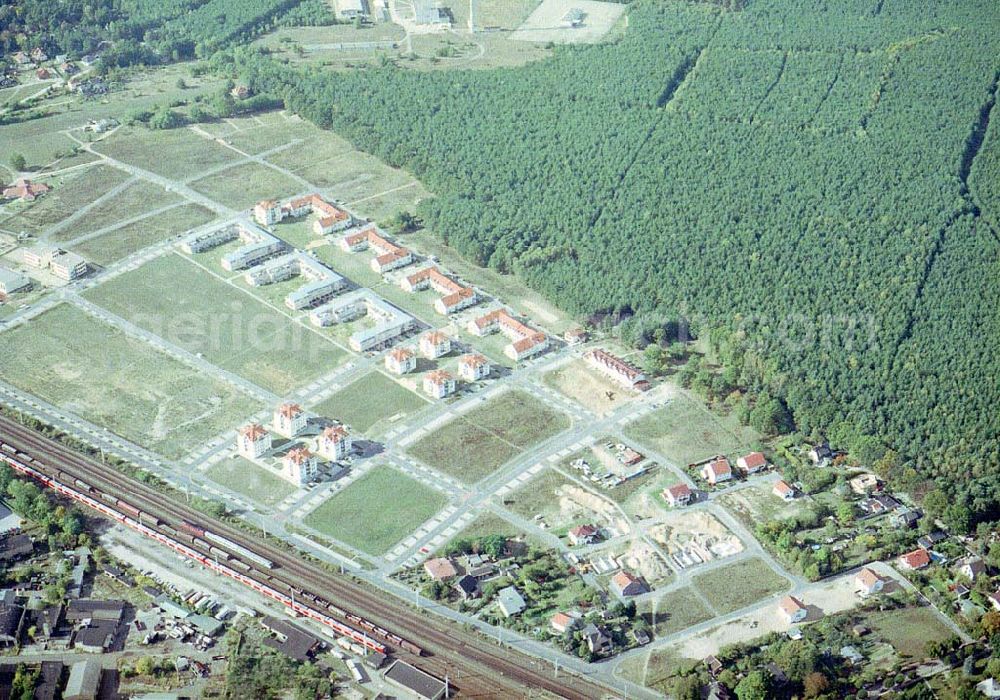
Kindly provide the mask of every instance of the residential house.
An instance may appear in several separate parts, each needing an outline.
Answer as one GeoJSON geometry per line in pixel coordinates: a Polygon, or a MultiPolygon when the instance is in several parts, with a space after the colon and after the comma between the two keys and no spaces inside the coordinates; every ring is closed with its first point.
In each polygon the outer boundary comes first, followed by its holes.
{"type": "Polygon", "coordinates": [[[745,475],[749,475],[757,473],[765,469],[769,465],[765,456],[762,452],[756,451],[748,454],[737,459],[737,466],[745,475]]]}
{"type": "Polygon", "coordinates": [[[701,469],[701,475],[710,485],[714,485],[732,479],[732,469],[728,459],[723,456],[719,456],[708,463],[701,469]]]}
{"type": "Polygon", "coordinates": [[[529,358],[545,350],[549,344],[548,338],[545,334],[535,330],[518,320],[509,312],[504,309],[497,309],[470,321],[467,327],[471,334],[481,337],[497,331],[502,333],[512,341],[503,349],[506,356],[516,361],[529,358]]]}
{"type": "Polygon", "coordinates": [[[34,182],[25,178],[20,178],[3,190],[3,198],[8,199],[19,199],[22,201],[32,201],[51,190],[50,186],[41,182],[34,182]]]}
{"type": "Polygon", "coordinates": [[[68,61],[64,61],[60,64],[59,68],[62,73],[67,76],[73,75],[79,72],[79,68],[75,64],[68,61]]]}
{"type": "Polygon", "coordinates": [[[448,372],[443,370],[434,370],[423,377],[423,391],[433,398],[439,399],[444,398],[454,393],[456,389],[456,385],[454,377],[448,372]]]}
{"type": "Polygon", "coordinates": [[[74,663],[71,667],[66,686],[62,693],[63,700],[92,700],[97,697],[100,686],[102,671],[102,666],[99,660],[88,660],[74,663]]]}
{"type": "Polygon", "coordinates": [[[446,558],[433,558],[424,562],[424,570],[434,581],[446,581],[455,577],[458,573],[456,568],[452,562],[446,558]]]}
{"type": "Polygon", "coordinates": [[[333,461],[342,460],[350,454],[353,448],[351,435],[343,425],[332,425],[324,428],[317,441],[317,452],[326,459],[333,461]]]}
{"type": "Polygon", "coordinates": [[[522,612],[526,608],[526,604],[523,598],[514,586],[508,586],[498,591],[497,596],[498,605],[505,618],[509,618],[522,612]]]}
{"type": "Polygon", "coordinates": [[[893,523],[900,528],[909,529],[916,527],[921,517],[921,513],[917,510],[908,508],[899,510],[893,515],[893,523]]]}
{"type": "Polygon", "coordinates": [[[31,56],[32,60],[36,62],[40,62],[47,61],[49,57],[40,47],[35,47],[31,52],[31,56]]]}
{"type": "Polygon", "coordinates": [[[693,493],[690,487],[686,484],[682,483],[678,483],[663,490],[661,495],[667,503],[672,507],[687,505],[690,501],[693,493]]]}
{"type": "Polygon", "coordinates": [[[885,580],[871,568],[865,567],[855,575],[854,581],[855,585],[855,591],[862,596],[867,596],[879,593],[883,590],[885,584],[885,580]]]}
{"type": "Polygon", "coordinates": [[[610,636],[605,629],[589,622],[582,630],[583,637],[587,644],[588,649],[592,654],[603,655],[610,653],[613,647],[613,642],[610,636]]]}
{"type": "Polygon", "coordinates": [[[259,458],[272,448],[272,439],[270,434],[260,423],[251,423],[240,428],[237,432],[237,450],[239,454],[251,460],[259,458]]]}
{"type": "Polygon", "coordinates": [[[930,555],[927,549],[919,548],[915,550],[899,557],[897,561],[899,568],[906,570],[920,570],[925,568],[930,565],[931,561],[930,555]]]}
{"type": "Polygon", "coordinates": [[[815,464],[819,466],[823,466],[834,457],[833,452],[827,443],[822,443],[811,448],[808,454],[809,459],[815,464]]]}
{"type": "Polygon", "coordinates": [[[401,375],[406,374],[415,370],[417,365],[416,355],[411,349],[402,347],[396,347],[386,354],[384,363],[387,369],[391,372],[397,375],[401,375]]]}
{"type": "Polygon", "coordinates": [[[864,473],[850,479],[849,484],[850,488],[857,494],[863,496],[868,496],[881,489],[881,482],[874,474],[868,473],[864,473]]]}
{"type": "Polygon", "coordinates": [[[429,267],[407,276],[401,280],[400,284],[403,289],[411,293],[425,289],[431,288],[443,295],[434,302],[435,309],[439,314],[448,315],[478,303],[479,299],[474,289],[465,286],[451,279],[435,267],[429,267]]]}
{"type": "Polygon", "coordinates": [[[644,373],[632,364],[604,350],[595,348],[584,353],[584,358],[588,363],[626,388],[643,391],[648,389],[650,385],[644,373]]]}
{"type": "Polygon", "coordinates": [[[476,578],[470,575],[464,575],[456,581],[454,588],[464,600],[478,598],[481,594],[480,581],[476,578]]]}
{"type": "Polygon", "coordinates": [[[987,568],[983,559],[977,556],[970,556],[962,560],[958,568],[958,573],[974,582],[978,576],[983,575],[987,573],[987,568]]]}
{"type": "Polygon", "coordinates": [[[428,359],[434,359],[448,354],[451,350],[451,340],[447,335],[439,331],[431,331],[421,336],[419,340],[419,348],[422,355],[428,359]]]}
{"type": "Polygon", "coordinates": [[[318,473],[317,459],[306,447],[297,447],[290,450],[283,458],[283,469],[280,475],[295,485],[301,487],[315,479],[318,473]]]}
{"type": "Polygon", "coordinates": [[[251,92],[248,86],[244,84],[237,84],[230,91],[230,95],[236,99],[240,99],[240,100],[248,98],[251,94],[251,92]]]}
{"type": "Polygon", "coordinates": [[[65,281],[70,281],[86,275],[89,270],[89,265],[82,257],[75,253],[61,250],[57,250],[52,256],[49,263],[49,268],[54,276],[65,281]]]}
{"type": "Polygon", "coordinates": [[[986,698],[993,700],[1000,698],[1000,682],[991,677],[980,682],[975,686],[977,691],[981,693],[986,698]]]}
{"type": "Polygon", "coordinates": [[[298,404],[287,402],[278,406],[274,413],[273,420],[273,430],[286,438],[293,438],[302,432],[307,427],[307,416],[298,404]]]}
{"type": "Polygon", "coordinates": [[[23,66],[31,63],[31,59],[28,54],[22,51],[17,51],[12,56],[16,64],[23,66]]]}
{"type": "Polygon", "coordinates": [[[596,526],[589,524],[584,524],[570,529],[567,535],[569,541],[573,546],[582,545],[588,545],[594,543],[597,539],[599,534],[599,530],[596,526]]]}
{"type": "Polygon", "coordinates": [[[558,612],[550,618],[550,626],[552,630],[558,634],[563,634],[575,630],[579,623],[579,618],[568,613],[562,612],[558,612]]]}
{"type": "Polygon", "coordinates": [[[483,355],[476,353],[470,353],[462,356],[459,360],[459,374],[466,382],[474,382],[488,377],[491,372],[491,365],[488,359],[483,355]]]}
{"type": "Polygon", "coordinates": [[[930,551],[938,543],[943,541],[948,538],[942,531],[934,531],[926,535],[920,537],[917,542],[919,546],[930,551]]]}
{"type": "Polygon", "coordinates": [[[808,609],[796,598],[791,596],[787,596],[779,602],[779,610],[789,624],[799,623],[806,618],[808,614],[808,609]]]}
{"type": "Polygon", "coordinates": [[[32,284],[31,280],[26,276],[5,267],[0,267],[0,294],[7,296],[30,288],[32,284]]]}
{"type": "Polygon", "coordinates": [[[372,259],[370,265],[373,270],[380,274],[411,264],[414,260],[412,253],[406,248],[396,245],[378,233],[375,227],[370,227],[358,232],[349,234],[342,238],[339,245],[347,252],[354,252],[370,248],[376,252],[376,257],[372,259]]]}
{"type": "Polygon", "coordinates": [[[778,480],[774,485],[772,489],[772,494],[780,498],[785,501],[790,501],[795,499],[796,491],[793,487],[783,480],[778,480]]]}
{"type": "Polygon", "coordinates": [[[12,647],[18,645],[22,620],[24,616],[25,610],[21,605],[0,603],[0,647],[12,647]]]}
{"type": "Polygon", "coordinates": [[[48,68],[42,67],[36,70],[36,76],[38,80],[49,80],[52,76],[52,75],[48,68]]]}
{"type": "Polygon", "coordinates": [[[570,345],[578,345],[588,341],[589,335],[586,330],[580,327],[573,327],[564,332],[564,340],[570,345]]]}
{"type": "Polygon", "coordinates": [[[322,327],[343,323],[365,316],[375,321],[374,325],[357,330],[349,338],[350,347],[356,352],[365,352],[377,349],[411,330],[415,325],[414,319],[376,295],[371,290],[362,288],[354,291],[315,309],[310,313],[310,321],[314,326],[322,327]]]}
{"type": "Polygon", "coordinates": [[[0,562],[5,564],[10,563],[31,555],[33,552],[33,542],[30,536],[24,533],[9,533],[0,538],[0,562]]]}
{"type": "Polygon", "coordinates": [[[617,573],[612,577],[610,582],[612,590],[620,597],[629,597],[643,594],[649,592],[649,587],[643,579],[634,575],[629,572],[622,570],[617,573]]]}

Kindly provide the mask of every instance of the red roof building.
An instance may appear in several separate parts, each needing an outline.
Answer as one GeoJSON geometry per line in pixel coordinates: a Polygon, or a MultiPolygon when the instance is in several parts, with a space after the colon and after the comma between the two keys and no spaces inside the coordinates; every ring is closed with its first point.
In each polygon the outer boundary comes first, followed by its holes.
{"type": "Polygon", "coordinates": [[[737,463],[738,467],[747,475],[755,473],[766,468],[768,464],[766,458],[762,452],[752,452],[749,454],[738,458],[737,463]]]}
{"type": "Polygon", "coordinates": [[[899,557],[898,562],[899,567],[906,570],[919,570],[928,567],[932,561],[929,553],[926,549],[920,548],[899,557]]]}
{"type": "Polygon", "coordinates": [[[51,188],[47,184],[34,182],[24,178],[20,178],[14,183],[3,190],[3,197],[6,199],[19,199],[23,201],[32,201],[43,194],[49,192],[51,188]]]}
{"type": "Polygon", "coordinates": [[[687,484],[679,483],[662,490],[662,495],[665,500],[670,506],[675,507],[679,505],[688,505],[692,496],[692,490],[687,484]]]}

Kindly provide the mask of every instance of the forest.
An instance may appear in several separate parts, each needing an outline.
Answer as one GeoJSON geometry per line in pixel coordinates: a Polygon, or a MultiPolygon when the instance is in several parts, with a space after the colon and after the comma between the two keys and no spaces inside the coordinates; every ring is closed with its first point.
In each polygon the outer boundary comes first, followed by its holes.
{"type": "Polygon", "coordinates": [[[249,81],[256,90],[282,98],[287,108],[346,136],[357,146],[418,175],[438,195],[418,212],[428,227],[477,263],[515,274],[581,318],[633,318],[672,328],[683,318],[698,334],[710,333],[729,372],[747,394],[786,405],[804,435],[823,436],[916,489],[940,488],[967,501],[979,520],[998,516],[1000,448],[1000,234],[997,229],[1000,138],[994,108],[1000,64],[1000,8],[990,0],[955,2],[757,0],[736,13],[710,3],[640,2],[629,7],[629,31],[613,44],[558,47],[553,58],[521,68],[422,73],[391,66],[340,73],[296,69],[244,48],[214,57],[217,66],[249,81]]]}

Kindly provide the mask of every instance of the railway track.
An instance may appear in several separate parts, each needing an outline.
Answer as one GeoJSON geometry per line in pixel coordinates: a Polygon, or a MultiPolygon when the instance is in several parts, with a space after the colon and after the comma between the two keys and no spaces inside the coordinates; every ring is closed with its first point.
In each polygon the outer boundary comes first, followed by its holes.
{"type": "Polygon", "coordinates": [[[608,693],[605,688],[583,677],[565,674],[557,679],[534,660],[519,652],[497,646],[475,633],[448,622],[415,611],[401,600],[349,578],[334,575],[277,546],[250,537],[244,531],[175,502],[154,488],[91,459],[4,416],[0,416],[0,435],[6,441],[33,456],[42,467],[56,468],[108,493],[120,495],[150,513],[168,521],[199,523],[274,562],[278,569],[257,574],[294,584],[299,589],[334,602],[338,607],[364,617],[423,648],[428,656],[420,657],[403,649],[396,649],[396,655],[443,679],[446,675],[461,696],[487,698],[524,697],[541,690],[557,696],[576,699],[597,698],[608,693]]]}

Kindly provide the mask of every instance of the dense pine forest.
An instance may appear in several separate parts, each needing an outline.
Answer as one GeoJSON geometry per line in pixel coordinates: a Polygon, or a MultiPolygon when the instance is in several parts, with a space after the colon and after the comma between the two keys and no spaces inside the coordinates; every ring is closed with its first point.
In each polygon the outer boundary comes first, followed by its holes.
{"type": "Polygon", "coordinates": [[[669,324],[685,317],[701,334],[711,331],[732,377],[753,396],[785,402],[802,432],[826,435],[858,458],[913,486],[930,477],[949,492],[966,498],[979,517],[995,517],[1000,488],[1000,184],[1000,134],[994,107],[1000,63],[1000,8],[991,0],[904,2],[900,0],[756,0],[739,12],[684,2],[641,2],[630,7],[628,32],[615,44],[558,48],[554,58],[522,68],[425,74],[392,67],[341,74],[296,71],[248,51],[235,53],[236,68],[260,90],[282,96],[288,108],[346,135],[363,149],[415,172],[439,195],[420,212],[430,227],[479,264],[514,273],[581,318],[606,313],[669,324]]]}

